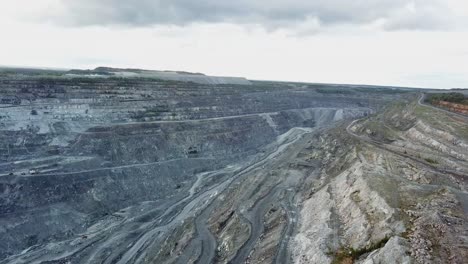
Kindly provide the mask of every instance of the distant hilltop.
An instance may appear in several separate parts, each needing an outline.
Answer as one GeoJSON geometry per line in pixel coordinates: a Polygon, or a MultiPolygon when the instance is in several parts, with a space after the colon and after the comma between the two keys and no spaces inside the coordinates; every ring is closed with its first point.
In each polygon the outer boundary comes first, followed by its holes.
{"type": "Polygon", "coordinates": [[[92,76],[106,76],[129,77],[137,77],[154,78],[166,80],[189,82],[204,84],[228,84],[251,85],[250,81],[242,77],[229,77],[209,76],[202,73],[196,73],[181,71],[159,71],[155,70],[133,69],[124,69],[108,67],[98,67],[93,70],[84,70],[74,69],[67,72],[67,75],[92,76]]]}
{"type": "Polygon", "coordinates": [[[172,71],[168,70],[164,71],[147,70],[143,69],[125,68],[126,69],[107,67],[98,67],[93,70],[87,70],[73,69],[67,72],[74,74],[109,74],[113,75],[113,73],[124,72],[138,73],[139,74],[143,73],[160,72],[168,72],[181,74],[194,75],[199,75],[206,76],[205,74],[201,73],[195,73],[183,71],[172,71]]]}

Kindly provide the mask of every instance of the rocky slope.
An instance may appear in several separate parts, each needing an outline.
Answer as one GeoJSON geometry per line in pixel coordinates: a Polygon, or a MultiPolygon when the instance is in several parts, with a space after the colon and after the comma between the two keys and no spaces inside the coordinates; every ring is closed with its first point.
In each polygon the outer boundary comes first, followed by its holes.
{"type": "Polygon", "coordinates": [[[451,103],[451,102],[440,101],[434,104],[436,104],[436,105],[449,110],[455,112],[466,115],[468,115],[468,105],[462,104],[451,103]]]}
{"type": "Polygon", "coordinates": [[[2,104],[0,122],[0,263],[351,263],[462,262],[466,257],[466,216],[467,130],[466,121],[417,103],[417,94],[405,89],[287,83],[253,82],[247,85],[221,85],[189,83],[138,77],[118,77],[93,78],[8,74],[0,75],[2,104]]]}
{"type": "Polygon", "coordinates": [[[332,157],[326,160],[319,179],[306,188],[313,190],[303,200],[299,227],[292,244],[294,263],[464,263],[468,257],[468,195],[467,191],[468,177],[467,151],[468,127],[465,119],[415,103],[417,99],[392,105],[379,114],[335,129],[331,133],[316,140],[323,144],[313,144],[312,157],[332,157]]]}

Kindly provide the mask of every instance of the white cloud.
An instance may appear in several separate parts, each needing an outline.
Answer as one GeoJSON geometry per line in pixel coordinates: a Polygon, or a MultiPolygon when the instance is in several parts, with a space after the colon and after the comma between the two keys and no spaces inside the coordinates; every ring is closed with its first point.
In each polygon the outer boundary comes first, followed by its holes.
{"type": "Polygon", "coordinates": [[[318,21],[320,25],[325,26],[340,24],[353,24],[357,25],[370,24],[377,20],[387,21],[384,29],[445,29],[455,27],[461,22],[454,16],[457,11],[452,9],[444,0],[356,0],[352,1],[340,0],[254,0],[238,0],[234,1],[226,0],[136,0],[132,1],[122,0],[55,0],[55,5],[60,7],[49,13],[56,23],[76,26],[97,25],[122,25],[138,27],[152,25],[187,25],[193,23],[230,23],[246,25],[257,24],[269,29],[285,28],[292,29],[297,25],[308,19],[318,21]]]}
{"type": "MultiPolygon", "coordinates": [[[[56,0],[37,0],[26,11],[21,5],[31,1],[21,0],[0,2],[3,7],[0,11],[0,32],[2,36],[0,54],[0,64],[69,68],[87,68],[99,66],[130,67],[157,69],[171,69],[204,72],[209,74],[243,76],[254,79],[260,79],[344,83],[358,83],[449,88],[450,87],[468,87],[468,37],[465,29],[437,30],[397,30],[397,24],[393,24],[393,31],[381,30],[390,25],[387,19],[378,19],[367,24],[343,23],[325,25],[315,17],[309,17],[291,26],[271,31],[263,25],[251,23],[247,26],[230,22],[204,23],[191,23],[184,26],[164,25],[135,27],[109,26],[63,27],[55,23],[43,22],[50,10],[57,11],[64,7],[56,0]]],[[[398,17],[408,17],[419,5],[405,5],[398,17]]],[[[455,16],[461,21],[465,11],[456,11],[455,16]]],[[[459,10],[461,3],[450,5],[450,9],[459,10]]]]}

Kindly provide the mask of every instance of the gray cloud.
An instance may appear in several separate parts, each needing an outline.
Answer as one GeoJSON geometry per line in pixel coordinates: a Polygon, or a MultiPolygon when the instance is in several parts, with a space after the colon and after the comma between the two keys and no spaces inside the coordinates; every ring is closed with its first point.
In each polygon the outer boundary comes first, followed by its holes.
{"type": "Polygon", "coordinates": [[[447,27],[448,7],[444,5],[442,0],[296,0],[132,0],[61,0],[65,10],[60,16],[60,22],[76,26],[97,25],[116,25],[137,26],[160,25],[185,25],[198,22],[205,23],[219,23],[223,22],[239,24],[259,24],[267,28],[293,28],[297,25],[311,20],[316,21],[322,27],[340,24],[350,24],[365,25],[380,21],[384,29],[392,30],[405,29],[437,29],[447,27]]]}

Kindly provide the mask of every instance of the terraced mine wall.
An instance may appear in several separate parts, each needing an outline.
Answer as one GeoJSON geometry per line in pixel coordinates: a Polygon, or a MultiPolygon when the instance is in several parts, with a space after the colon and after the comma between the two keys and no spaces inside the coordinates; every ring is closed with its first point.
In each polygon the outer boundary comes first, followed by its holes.
{"type": "MultiPolygon", "coordinates": [[[[254,82],[250,85],[208,85],[147,79],[115,78],[97,79],[75,78],[44,78],[17,77],[0,79],[0,96],[18,99],[0,105],[0,253],[0,260],[51,243],[57,243],[78,237],[91,227],[103,221],[120,217],[123,209],[151,204],[150,214],[137,221],[142,224],[158,217],[165,221],[172,219],[164,213],[172,206],[186,204],[184,198],[193,196],[198,175],[240,165],[269,150],[270,145],[280,141],[282,135],[298,127],[312,129],[330,126],[342,120],[364,117],[402,94],[373,94],[351,89],[351,94],[323,93],[315,87],[296,84],[254,82]]],[[[205,182],[206,188],[221,181],[228,174],[220,174],[205,182]]]]}
{"type": "Polygon", "coordinates": [[[439,101],[440,102],[436,102],[435,105],[440,107],[445,108],[449,110],[454,112],[463,114],[468,115],[468,105],[452,103],[451,102],[439,101]]]}
{"type": "Polygon", "coordinates": [[[311,181],[312,187],[305,187],[305,198],[301,210],[297,233],[292,246],[294,263],[464,263],[468,256],[466,233],[468,222],[468,158],[468,118],[421,103],[422,96],[414,95],[393,103],[382,111],[368,118],[363,118],[329,130],[327,134],[314,139],[307,152],[313,157],[321,157],[322,162],[329,164],[322,167],[321,180],[311,181]],[[323,154],[330,151],[335,154],[323,154]]]}

